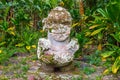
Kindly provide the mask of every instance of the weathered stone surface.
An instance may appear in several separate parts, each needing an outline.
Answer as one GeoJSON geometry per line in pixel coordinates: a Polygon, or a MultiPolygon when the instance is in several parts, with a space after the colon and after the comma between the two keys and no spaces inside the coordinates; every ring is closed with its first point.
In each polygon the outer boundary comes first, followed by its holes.
{"type": "Polygon", "coordinates": [[[0,75],[4,72],[0,70],[0,75]]]}
{"type": "Polygon", "coordinates": [[[112,75],[107,75],[102,78],[102,80],[120,80],[120,78],[117,78],[117,76],[115,76],[111,74],[112,75]]]}
{"type": "MultiPolygon", "coordinates": [[[[35,66],[33,65],[32,64],[28,71],[28,78],[33,77],[34,77],[35,80],[73,80],[73,78],[77,78],[76,79],[78,78],[80,74],[79,74],[78,70],[76,70],[73,64],[75,63],[71,63],[69,66],[65,66],[59,69],[60,68],[56,68],[56,70],[52,70],[55,69],[53,67],[49,65],[48,64],[47,68],[45,63],[43,64],[42,62],[40,66],[38,65],[35,66]],[[52,69],[51,71],[49,70],[52,69]]],[[[35,62],[40,63],[38,61],[35,62]]]]}
{"type": "Polygon", "coordinates": [[[38,42],[38,46],[37,53],[38,59],[42,61],[40,62],[44,62],[43,63],[52,65],[54,67],[62,67],[67,65],[71,62],[72,62],[74,57],[74,53],[78,50],[79,47],[77,39],[71,39],[70,37],[70,33],[72,21],[72,18],[69,12],[65,9],[61,7],[57,7],[53,9],[52,9],[48,15],[48,17],[44,19],[43,20],[43,25],[44,23],[43,29],[47,31],[48,32],[47,39],[45,38],[40,38],[38,42]]]}
{"type": "Polygon", "coordinates": [[[73,78],[77,78],[76,79],[80,76],[78,75],[68,74],[62,73],[64,74],[57,74],[51,73],[53,74],[49,74],[42,72],[39,73],[39,77],[40,77],[44,80],[44,79],[53,80],[73,80],[73,78]]]}

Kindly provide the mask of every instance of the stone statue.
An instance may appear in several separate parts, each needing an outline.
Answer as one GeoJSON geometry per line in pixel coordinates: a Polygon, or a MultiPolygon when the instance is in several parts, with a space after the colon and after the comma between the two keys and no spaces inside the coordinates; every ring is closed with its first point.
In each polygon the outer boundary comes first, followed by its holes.
{"type": "Polygon", "coordinates": [[[46,65],[49,66],[54,70],[54,68],[59,67],[57,68],[61,68],[69,64],[73,61],[74,55],[74,54],[78,49],[79,48],[78,41],[75,39],[71,39],[70,36],[70,32],[71,28],[72,20],[70,13],[65,9],[61,7],[57,7],[53,9],[52,9],[50,13],[49,13],[47,18],[43,19],[42,23],[44,24],[43,29],[47,31],[48,33],[47,38],[40,38],[38,42],[38,46],[37,53],[38,59],[46,65]]]}

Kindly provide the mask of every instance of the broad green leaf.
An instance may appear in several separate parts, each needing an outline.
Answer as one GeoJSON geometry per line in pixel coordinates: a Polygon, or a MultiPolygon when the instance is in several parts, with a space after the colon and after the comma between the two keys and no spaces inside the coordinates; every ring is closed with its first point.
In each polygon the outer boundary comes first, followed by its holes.
{"type": "Polygon", "coordinates": [[[98,38],[97,36],[98,40],[102,40],[104,34],[103,35],[102,33],[98,34],[98,38]]]}
{"type": "Polygon", "coordinates": [[[0,45],[1,46],[7,43],[5,42],[1,42],[0,45]]]}
{"type": "Polygon", "coordinates": [[[94,26],[90,26],[89,29],[93,29],[99,26],[100,25],[92,25],[94,26]]]}
{"type": "Polygon", "coordinates": [[[91,32],[87,32],[86,31],[85,36],[90,36],[91,32]]]}
{"type": "Polygon", "coordinates": [[[21,47],[25,45],[26,44],[22,43],[19,43],[14,46],[21,47]]]}
{"type": "Polygon", "coordinates": [[[97,48],[98,50],[102,50],[102,44],[100,43],[97,48]]]}
{"type": "Polygon", "coordinates": [[[50,0],[51,5],[52,7],[56,7],[57,5],[57,1],[59,0],[50,0]]]}
{"type": "Polygon", "coordinates": [[[116,41],[120,42],[120,32],[115,34],[111,34],[109,35],[113,36],[116,41]]]}
{"type": "Polygon", "coordinates": [[[89,41],[85,43],[88,45],[94,43],[92,42],[94,41],[89,41]]]}
{"type": "Polygon", "coordinates": [[[107,51],[101,54],[101,56],[105,58],[106,58],[112,55],[115,51],[107,51]]]}
{"type": "Polygon", "coordinates": [[[79,23],[75,23],[71,26],[73,27],[77,27],[75,26],[79,25],[79,23]]]}
{"type": "Polygon", "coordinates": [[[91,35],[92,36],[96,35],[97,34],[103,30],[105,28],[101,28],[99,29],[98,29],[92,32],[91,35]]]}
{"type": "Polygon", "coordinates": [[[104,69],[103,75],[109,74],[111,71],[111,67],[107,68],[105,71],[104,69]]]}
{"type": "Polygon", "coordinates": [[[115,61],[112,67],[112,71],[114,74],[117,73],[117,72],[120,67],[120,56],[118,56],[115,61]]]}

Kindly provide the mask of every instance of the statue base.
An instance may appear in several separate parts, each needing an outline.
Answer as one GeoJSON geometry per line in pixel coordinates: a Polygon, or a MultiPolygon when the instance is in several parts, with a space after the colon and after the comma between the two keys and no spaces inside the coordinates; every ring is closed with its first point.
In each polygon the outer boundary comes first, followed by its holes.
{"type": "MultiPolygon", "coordinates": [[[[60,67],[50,66],[52,65],[47,65],[44,63],[38,61],[40,60],[38,60],[36,65],[34,66],[30,67],[30,68],[27,74],[28,76],[28,77],[32,75],[33,76],[35,80],[74,80],[72,79],[78,80],[78,78],[83,74],[79,71],[79,67],[78,69],[75,65],[74,67],[75,63],[74,61],[65,66],[60,67]]],[[[34,65],[34,63],[32,64],[34,65]]]]}
{"type": "Polygon", "coordinates": [[[48,72],[63,72],[70,71],[74,70],[75,67],[73,63],[74,62],[70,62],[68,65],[57,67],[56,66],[43,63],[42,64],[40,69],[43,71],[48,72]]]}

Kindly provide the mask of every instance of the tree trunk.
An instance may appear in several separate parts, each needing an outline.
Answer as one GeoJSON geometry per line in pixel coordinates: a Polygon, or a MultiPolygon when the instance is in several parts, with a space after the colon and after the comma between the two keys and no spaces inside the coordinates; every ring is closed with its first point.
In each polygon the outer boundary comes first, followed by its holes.
{"type": "Polygon", "coordinates": [[[84,7],[83,0],[80,0],[80,4],[79,7],[80,5],[79,11],[81,16],[84,16],[84,7]]]}
{"type": "Polygon", "coordinates": [[[13,11],[13,7],[11,7],[8,14],[7,19],[8,24],[9,22],[9,26],[13,25],[12,24],[10,20],[11,20],[12,17],[13,19],[14,12],[13,11]]]}
{"type": "Polygon", "coordinates": [[[37,13],[34,13],[33,20],[33,27],[36,31],[38,27],[38,25],[37,24],[39,19],[39,15],[38,17],[37,13]]]}

